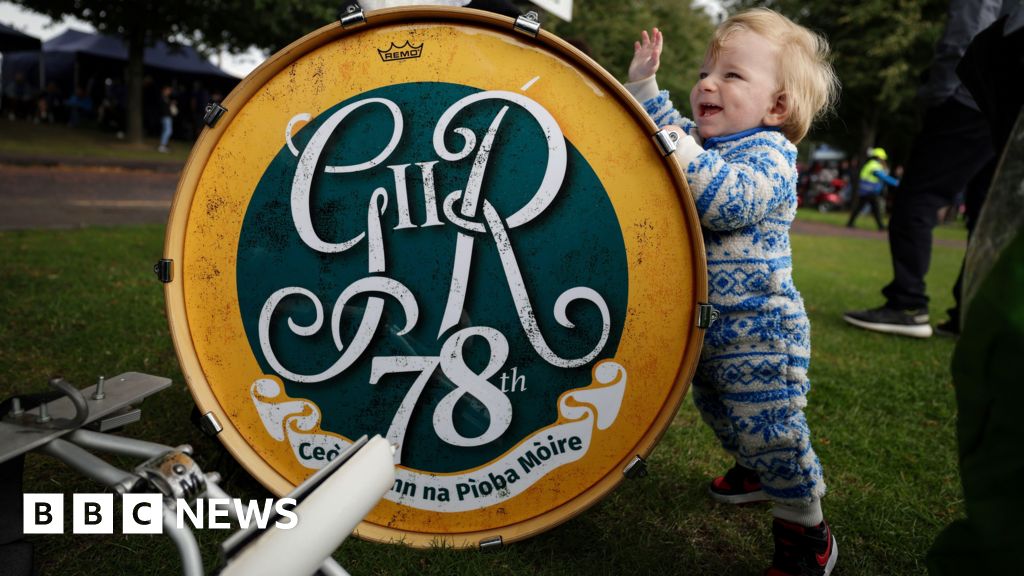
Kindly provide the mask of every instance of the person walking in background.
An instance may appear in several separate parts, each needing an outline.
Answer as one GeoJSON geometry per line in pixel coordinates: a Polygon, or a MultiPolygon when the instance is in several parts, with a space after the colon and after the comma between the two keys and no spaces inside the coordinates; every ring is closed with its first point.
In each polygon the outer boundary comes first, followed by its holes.
{"type": "Polygon", "coordinates": [[[173,95],[173,89],[169,86],[164,86],[161,92],[161,100],[160,105],[161,115],[161,131],[160,142],[158,150],[165,153],[169,151],[168,144],[173,132],[173,119],[178,114],[177,104],[173,95]]]}
{"type": "Polygon", "coordinates": [[[771,500],[775,553],[766,576],[827,576],[836,564],[837,546],[820,504],[825,491],[822,467],[811,445],[811,434],[803,411],[809,389],[810,327],[801,296],[793,283],[789,231],[797,209],[796,143],[802,140],[816,116],[835,102],[838,90],[826,40],[773,11],[761,7],[731,16],[716,29],[689,99],[696,119],[682,117],[656,81],[663,41],[658,28],[635,44],[626,87],[655,122],[677,138],[676,152],[697,208],[707,253],[709,300],[722,315],[707,331],[692,388],[695,405],[735,463],[726,473],[712,480],[708,489],[713,500],[733,504],[771,500]]]}
{"type": "Polygon", "coordinates": [[[7,112],[9,119],[27,119],[32,117],[32,105],[34,101],[34,91],[31,85],[27,82],[23,73],[17,72],[14,77],[4,88],[4,103],[3,107],[7,112]]]}
{"type": "Polygon", "coordinates": [[[68,112],[68,126],[73,127],[78,127],[82,121],[91,117],[93,109],[93,102],[87,91],[79,85],[76,89],[74,94],[65,102],[68,112]]]}
{"type": "MultiPolygon", "coordinates": [[[[950,204],[958,192],[965,189],[966,219],[969,237],[982,204],[996,164],[988,122],[967,90],[956,75],[956,67],[972,38],[998,18],[1019,5],[1020,0],[951,0],[946,29],[937,46],[928,81],[918,93],[928,106],[920,132],[916,136],[899,193],[895,195],[889,226],[889,239],[894,278],[882,291],[886,304],[876,308],[846,312],[843,317],[846,322],[867,330],[925,339],[933,334],[928,307],[925,278],[930,266],[933,231],[938,222],[939,209],[950,204]]],[[[963,270],[952,291],[957,304],[949,311],[949,320],[938,327],[941,332],[958,334],[960,289],[963,270]]]]}
{"type": "Polygon", "coordinates": [[[899,187],[899,181],[888,174],[887,164],[887,152],[881,148],[874,148],[869,151],[869,158],[862,169],[859,176],[858,193],[846,226],[851,229],[855,226],[855,222],[865,205],[869,206],[880,231],[885,229],[882,216],[882,194],[886,185],[895,187],[899,187]]]}

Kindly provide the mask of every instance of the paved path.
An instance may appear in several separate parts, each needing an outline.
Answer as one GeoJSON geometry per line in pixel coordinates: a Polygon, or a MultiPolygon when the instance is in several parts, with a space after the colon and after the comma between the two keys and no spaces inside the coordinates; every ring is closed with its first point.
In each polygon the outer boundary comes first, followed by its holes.
{"type": "MultiPolygon", "coordinates": [[[[856,228],[852,229],[827,223],[809,221],[797,219],[793,222],[792,233],[822,236],[841,236],[873,239],[887,241],[889,232],[856,228]]],[[[933,245],[957,248],[965,248],[967,241],[941,238],[933,238],[933,245]]]]}
{"type": "MultiPolygon", "coordinates": [[[[16,163],[0,157],[0,230],[40,228],[70,228],[90,226],[110,226],[132,224],[165,224],[180,175],[180,167],[164,164],[149,165],[139,164],[128,167],[69,164],[59,161],[47,162],[43,165],[16,163]]],[[[825,223],[796,220],[793,227],[794,233],[824,236],[844,236],[887,241],[887,232],[862,229],[849,229],[825,223]]],[[[934,239],[936,246],[965,247],[963,240],[934,239]]]]}
{"type": "Polygon", "coordinates": [[[20,166],[0,164],[0,230],[39,228],[72,228],[90,226],[110,226],[130,224],[166,224],[179,176],[178,172],[128,169],[113,167],[67,166],[20,166]]]}

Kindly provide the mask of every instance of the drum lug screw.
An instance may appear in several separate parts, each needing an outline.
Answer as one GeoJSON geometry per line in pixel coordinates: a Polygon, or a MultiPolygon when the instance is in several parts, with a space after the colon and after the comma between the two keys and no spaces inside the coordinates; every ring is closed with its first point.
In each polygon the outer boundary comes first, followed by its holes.
{"type": "Polygon", "coordinates": [[[153,270],[158,279],[163,283],[170,283],[173,279],[173,260],[165,259],[160,259],[154,266],[153,270]]]}
{"type": "Polygon", "coordinates": [[[663,156],[669,156],[678,148],[676,143],[678,136],[666,130],[662,129],[655,133],[653,137],[657,145],[663,156]]]}
{"type": "Polygon", "coordinates": [[[641,456],[635,456],[633,460],[627,465],[623,471],[624,477],[631,479],[643,478],[647,476],[648,472],[646,462],[641,456]]]}
{"type": "Polygon", "coordinates": [[[709,328],[719,317],[719,312],[711,304],[701,303],[698,307],[697,327],[703,329],[709,328]]]}
{"type": "Polygon", "coordinates": [[[479,544],[480,550],[484,552],[488,552],[500,550],[503,546],[503,539],[500,535],[494,537],[481,540],[479,544]]]}
{"type": "Polygon", "coordinates": [[[208,127],[213,128],[226,111],[228,110],[215,102],[209,102],[206,107],[203,120],[208,127]]]}
{"type": "Polygon", "coordinates": [[[340,14],[339,19],[342,28],[346,29],[365,24],[366,20],[364,12],[362,8],[357,1],[353,1],[343,8],[344,11],[340,14]]]}
{"type": "Polygon", "coordinates": [[[513,26],[514,30],[536,37],[539,33],[541,26],[538,13],[534,11],[529,11],[524,15],[517,18],[513,26]]]}
{"type": "Polygon", "coordinates": [[[223,427],[216,416],[213,412],[206,412],[201,418],[199,424],[201,430],[207,435],[212,437],[218,435],[223,429],[223,427]]]}

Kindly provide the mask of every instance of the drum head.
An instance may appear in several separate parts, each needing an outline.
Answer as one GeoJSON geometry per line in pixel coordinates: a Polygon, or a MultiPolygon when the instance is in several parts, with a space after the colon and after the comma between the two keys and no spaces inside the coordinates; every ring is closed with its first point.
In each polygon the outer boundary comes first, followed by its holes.
{"type": "Polygon", "coordinates": [[[359,27],[327,26],[282,50],[241,83],[223,104],[228,112],[200,137],[183,175],[172,210],[165,250],[175,272],[165,291],[173,338],[188,384],[200,409],[223,426],[218,438],[258,480],[283,495],[362,435],[384,435],[396,448],[397,482],[357,530],[360,537],[424,546],[437,542],[465,548],[499,536],[506,542],[528,537],[574,516],[616,486],[635,457],[645,457],[669,424],[684,395],[701,347],[696,304],[706,300],[706,272],[698,222],[677,161],[662,156],[652,137],[657,129],[612,77],[566,43],[543,31],[536,38],[515,30],[509,18],[466,9],[419,8],[373,11],[359,27]]]}

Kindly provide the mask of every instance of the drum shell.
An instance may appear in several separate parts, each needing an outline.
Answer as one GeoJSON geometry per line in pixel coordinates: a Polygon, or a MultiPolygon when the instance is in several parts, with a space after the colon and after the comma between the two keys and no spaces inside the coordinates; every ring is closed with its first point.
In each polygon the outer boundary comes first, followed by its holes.
{"type": "MultiPolygon", "coordinates": [[[[588,479],[563,491],[580,472],[567,465],[547,475],[552,487],[535,484],[519,499],[543,502],[539,508],[508,512],[512,506],[492,505],[483,511],[427,512],[384,501],[357,530],[360,537],[424,546],[439,542],[460,547],[473,546],[498,536],[507,542],[525,538],[565,521],[590,506],[622,480],[623,470],[638,458],[646,458],[675,415],[695,367],[701,343],[697,306],[706,301],[706,270],[699,223],[680,168],[672,156],[662,157],[653,137],[657,129],[640,107],[607,72],[573,47],[543,30],[534,38],[515,31],[510,19],[479,11],[437,7],[370,12],[365,25],[347,30],[334,23],[302,38],[275,55],[242,82],[222,103],[226,111],[214,127],[205,130],[194,148],[180,182],[169,221],[164,258],[178,264],[165,290],[171,331],[182,368],[199,409],[224,427],[218,438],[257,479],[275,493],[284,494],[302,479],[300,467],[280,463],[292,453],[259,427],[251,388],[235,386],[227,393],[224,383],[250,371],[229,352],[208,353],[209,344],[227,324],[218,314],[235,315],[217,296],[239,289],[234,283],[209,280],[210,275],[227,276],[236,260],[246,197],[284,140],[272,147],[253,145],[254,136],[245,132],[262,102],[289,95],[287,78],[318,58],[331,64],[330,48],[391,30],[413,31],[425,38],[424,59],[431,40],[447,33],[498,38],[491,43],[555,60],[555,71],[524,90],[531,77],[514,76],[518,82],[492,86],[481,80],[474,88],[522,93],[543,104],[588,163],[593,156],[598,178],[605,183],[621,228],[629,270],[629,300],[623,334],[630,351],[629,384],[616,425],[593,433],[615,438],[616,449],[593,465],[588,479]],[[548,77],[567,77],[575,74],[579,85],[600,94],[601,102],[618,110],[618,115],[581,113],[579,100],[545,92],[548,77]],[[648,147],[638,163],[630,154],[615,149],[625,142],[648,147]],[[620,184],[628,170],[659,174],[652,185],[638,173],[636,183],[620,184]],[[657,398],[655,407],[628,409],[633,396],[657,398]],[[235,211],[235,216],[217,221],[211,214],[235,211]],[[614,121],[632,125],[627,129],[608,128],[614,121]],[[616,426],[632,431],[624,439],[616,426]],[[242,192],[221,192],[237,185],[242,192]]],[[[339,101],[323,94],[331,89],[313,81],[302,84],[312,95],[299,106],[314,119],[339,101]]],[[[466,86],[468,73],[450,65],[434,80],[466,86]]],[[[289,111],[268,122],[282,127],[295,111],[289,111]]],[[[377,42],[376,50],[399,50],[395,42],[377,42]]],[[[376,84],[408,79],[399,74],[376,84]]],[[[350,65],[346,79],[360,74],[350,65]]],[[[289,385],[277,376],[276,383],[287,391],[289,385]]]]}

